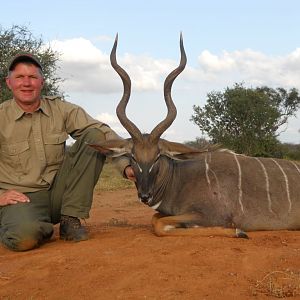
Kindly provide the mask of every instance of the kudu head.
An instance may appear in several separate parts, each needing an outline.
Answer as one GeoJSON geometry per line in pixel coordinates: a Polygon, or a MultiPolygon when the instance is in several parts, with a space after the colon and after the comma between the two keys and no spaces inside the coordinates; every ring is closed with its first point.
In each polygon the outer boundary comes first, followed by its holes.
{"type": "Polygon", "coordinates": [[[150,134],[142,134],[138,127],[126,116],[126,109],[131,93],[131,82],[130,78],[124,69],[118,65],[116,58],[116,52],[118,40],[118,35],[117,35],[111,52],[110,59],[112,66],[122,79],[124,89],[122,97],[117,107],[116,112],[121,123],[131,136],[130,140],[114,140],[102,142],[96,145],[90,145],[105,155],[115,157],[125,155],[129,156],[131,165],[133,167],[136,179],[136,186],[138,191],[138,195],[141,201],[151,206],[155,182],[159,172],[160,160],[160,156],[168,156],[173,159],[177,159],[183,154],[199,152],[198,150],[191,148],[179,143],[169,142],[159,138],[170,126],[176,118],[177,111],[171,96],[171,91],[172,85],[175,79],[184,69],[187,61],[183,43],[182,34],[180,37],[180,47],[181,57],[179,66],[168,75],[164,83],[164,96],[167,109],[167,116],[152,130],[150,134]]]}

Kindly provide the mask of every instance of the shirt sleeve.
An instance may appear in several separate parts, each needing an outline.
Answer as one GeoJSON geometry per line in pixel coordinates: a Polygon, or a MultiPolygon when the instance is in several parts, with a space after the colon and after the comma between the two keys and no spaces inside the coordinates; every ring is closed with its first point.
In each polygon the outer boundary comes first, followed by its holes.
{"type": "Polygon", "coordinates": [[[61,102],[61,105],[63,105],[64,117],[65,119],[66,129],[73,139],[77,139],[88,129],[93,128],[97,128],[101,130],[104,134],[106,140],[121,139],[108,125],[102,122],[91,117],[84,109],[79,106],[72,103],[66,102],[61,102]]]}
{"type": "MultiPolygon", "coordinates": [[[[66,127],[68,132],[72,138],[76,139],[80,137],[87,129],[92,128],[99,128],[104,134],[106,140],[123,139],[115,133],[108,125],[98,120],[94,119],[87,113],[81,107],[71,103],[64,102],[66,113],[66,127]]],[[[113,163],[114,165],[124,178],[128,178],[124,174],[125,168],[130,165],[130,160],[126,156],[122,156],[113,159],[113,163]]]]}

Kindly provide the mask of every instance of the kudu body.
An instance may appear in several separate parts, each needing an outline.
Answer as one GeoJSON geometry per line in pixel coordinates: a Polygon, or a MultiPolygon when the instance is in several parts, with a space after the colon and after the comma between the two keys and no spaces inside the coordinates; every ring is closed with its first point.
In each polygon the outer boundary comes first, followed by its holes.
{"type": "Polygon", "coordinates": [[[154,231],[158,235],[218,235],[248,237],[243,231],[300,229],[300,165],[295,162],[277,159],[248,157],[234,153],[228,150],[218,149],[213,150],[207,149],[202,151],[177,143],[169,142],[159,138],[162,134],[172,123],[176,116],[176,108],[171,97],[171,89],[173,81],[184,70],[186,63],[186,57],[181,36],[180,42],[181,58],[179,66],[166,78],[164,86],[164,96],[168,111],[166,118],[155,127],[150,134],[141,134],[140,130],[127,117],[125,111],[130,96],[131,84],[130,79],[126,72],[117,64],[116,57],[117,37],[111,53],[111,64],[123,81],[124,89],[123,96],[117,108],[117,115],[122,124],[131,135],[131,139],[122,141],[110,141],[91,146],[102,152],[113,156],[128,155],[136,177],[136,186],[140,200],[159,212],[153,216],[154,231]]]}

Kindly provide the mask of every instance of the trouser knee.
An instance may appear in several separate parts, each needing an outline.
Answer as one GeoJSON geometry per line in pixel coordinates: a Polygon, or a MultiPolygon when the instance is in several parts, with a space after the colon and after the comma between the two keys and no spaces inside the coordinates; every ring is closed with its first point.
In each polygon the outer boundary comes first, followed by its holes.
{"type": "Polygon", "coordinates": [[[93,198],[93,191],[96,184],[97,183],[105,161],[105,156],[99,152],[87,145],[87,143],[94,143],[105,139],[104,133],[99,129],[95,128],[91,128],[84,133],[67,151],[62,165],[56,176],[54,183],[51,189],[51,201],[52,205],[51,214],[51,222],[55,224],[59,222],[61,214],[82,218],[88,218],[93,198]]]}
{"type": "Polygon", "coordinates": [[[8,249],[15,251],[24,251],[39,247],[42,243],[50,239],[53,233],[53,225],[49,223],[39,222],[31,222],[27,223],[24,223],[13,227],[8,229],[2,234],[1,241],[8,249]]]}
{"type": "Polygon", "coordinates": [[[87,130],[86,131],[69,149],[68,152],[72,154],[72,152],[78,153],[81,149],[84,151],[88,150],[91,151],[91,150],[95,151],[86,144],[89,143],[95,143],[106,140],[105,139],[105,136],[103,132],[100,129],[96,128],[91,128],[87,130]]]}

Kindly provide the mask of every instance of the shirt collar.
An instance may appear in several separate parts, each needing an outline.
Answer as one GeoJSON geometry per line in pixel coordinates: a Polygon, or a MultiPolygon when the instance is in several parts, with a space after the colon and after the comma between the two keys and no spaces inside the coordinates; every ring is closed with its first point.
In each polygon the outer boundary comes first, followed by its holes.
{"type": "Polygon", "coordinates": [[[39,109],[47,116],[49,117],[50,115],[50,111],[49,107],[46,103],[46,102],[42,97],[39,109]]]}
{"type": "Polygon", "coordinates": [[[25,113],[19,106],[13,98],[12,103],[12,105],[14,113],[14,119],[17,120],[21,118],[25,113]]]}
{"type": "MultiPolygon", "coordinates": [[[[12,103],[12,104],[14,111],[14,116],[15,120],[17,120],[21,118],[24,114],[26,114],[16,102],[13,98],[12,103]]],[[[42,98],[41,100],[40,107],[36,110],[43,112],[46,116],[50,116],[49,108],[46,105],[45,101],[42,98]]]]}

